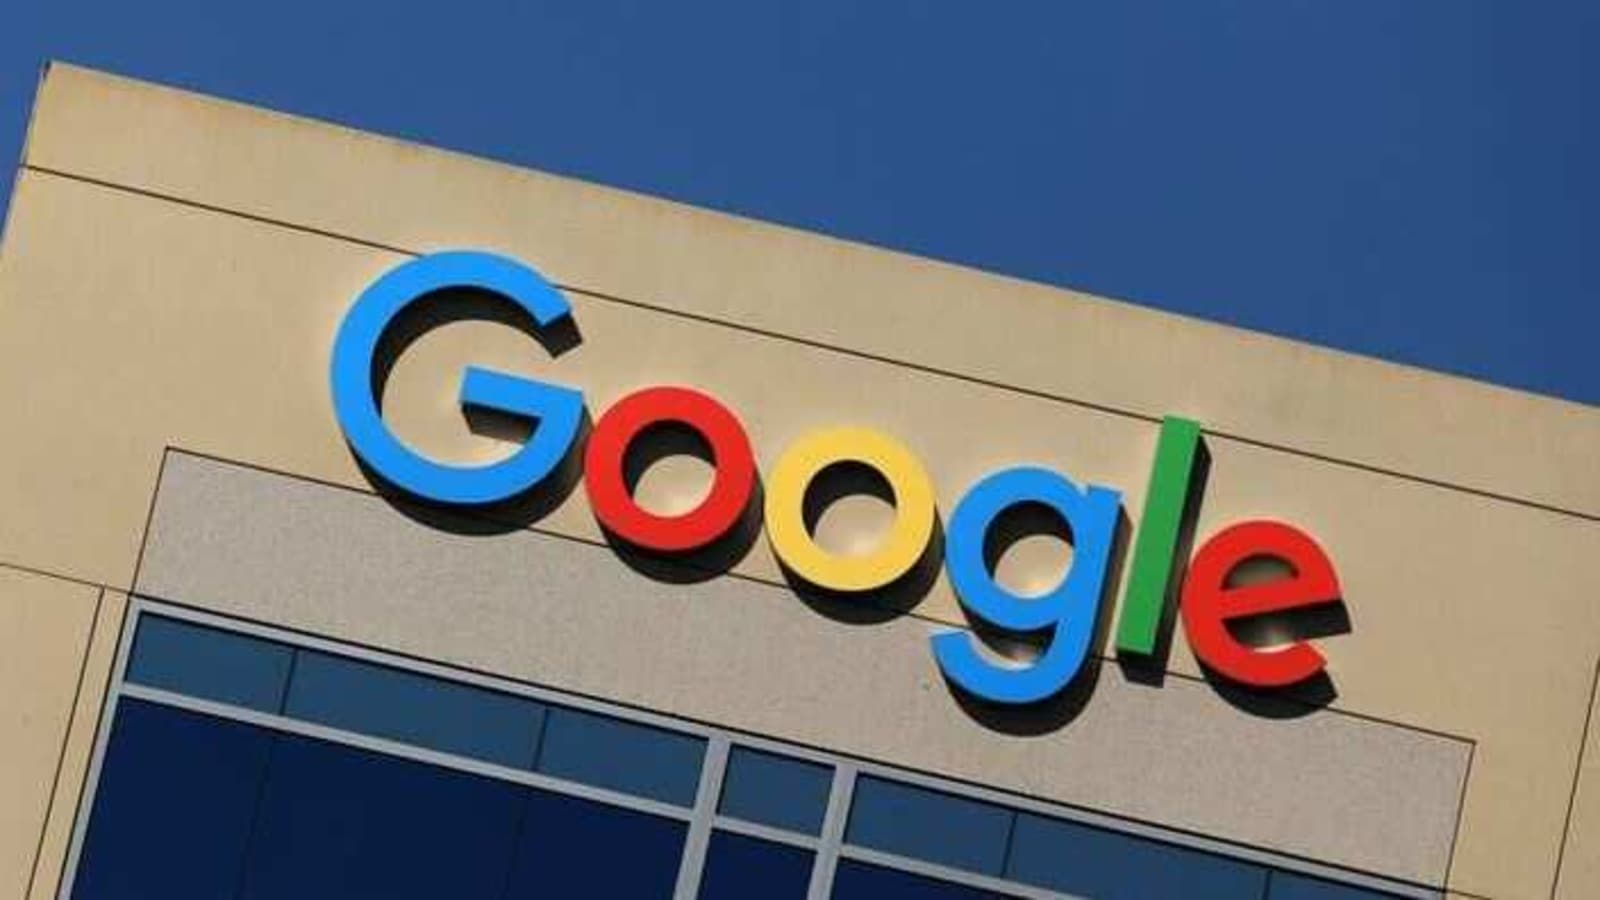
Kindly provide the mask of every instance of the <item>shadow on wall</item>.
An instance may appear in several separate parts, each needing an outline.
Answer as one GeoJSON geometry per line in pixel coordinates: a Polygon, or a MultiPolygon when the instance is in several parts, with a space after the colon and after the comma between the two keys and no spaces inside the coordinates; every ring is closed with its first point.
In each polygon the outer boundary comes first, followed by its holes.
{"type": "MultiPolygon", "coordinates": [[[[945,682],[958,707],[977,724],[1010,735],[1042,735],[1068,725],[1084,711],[1105,669],[1112,611],[1122,594],[1124,567],[1134,527],[1125,510],[1120,509],[1087,660],[1071,683],[1049,699],[1027,706],[996,705],[945,682]]],[[[373,489],[398,512],[421,525],[463,535],[499,535],[530,527],[564,503],[582,478],[582,463],[592,422],[586,408],[578,435],[555,473],[520,496],[501,503],[465,509],[418,501],[357,460],[373,489]]],[[[571,316],[543,328],[494,294],[453,289],[407,309],[385,333],[373,364],[373,381],[380,402],[393,367],[405,351],[423,335],[446,324],[474,319],[507,325],[534,339],[554,358],[580,345],[583,338],[571,316]]],[[[935,511],[933,535],[916,563],[894,583],[866,593],[840,593],[811,585],[779,562],[786,583],[808,608],[832,620],[852,625],[878,625],[909,613],[924,599],[941,574],[944,557],[943,518],[935,511]]],[[[752,494],[733,529],[709,546],[688,553],[661,553],[639,549],[601,527],[607,543],[623,563],[648,578],[674,584],[696,584],[728,573],[748,556],[762,530],[765,492],[758,473],[752,494]]],[[[1210,470],[1210,455],[1203,438],[1197,445],[1155,651],[1147,656],[1116,655],[1117,670],[1129,682],[1159,688],[1167,678],[1180,589],[1196,538],[1196,528],[1210,470]]],[[[1283,690],[1263,690],[1236,685],[1205,668],[1205,679],[1226,702],[1253,715],[1282,719],[1308,715],[1330,704],[1338,694],[1327,673],[1283,690]]],[[[1240,642],[1255,646],[1346,633],[1351,626],[1343,600],[1303,610],[1229,623],[1229,629],[1240,642]]],[[[893,490],[882,474],[862,464],[846,463],[826,467],[806,490],[803,513],[806,527],[814,533],[826,510],[842,498],[867,495],[893,507],[893,490]]],[[[652,465],[671,456],[691,456],[715,468],[711,448],[699,434],[687,427],[670,425],[645,428],[630,445],[624,459],[624,478],[631,494],[652,465]]],[[[991,574],[1012,544],[1040,535],[1072,544],[1071,527],[1056,511],[1039,504],[1021,504],[998,516],[985,538],[984,555],[991,574]]],[[[1051,640],[1050,629],[1027,634],[1005,633],[973,621],[971,632],[983,652],[1006,664],[1025,664],[1051,640]]],[[[471,432],[511,442],[524,442],[533,430],[530,420],[468,406],[463,412],[471,432]]]]}

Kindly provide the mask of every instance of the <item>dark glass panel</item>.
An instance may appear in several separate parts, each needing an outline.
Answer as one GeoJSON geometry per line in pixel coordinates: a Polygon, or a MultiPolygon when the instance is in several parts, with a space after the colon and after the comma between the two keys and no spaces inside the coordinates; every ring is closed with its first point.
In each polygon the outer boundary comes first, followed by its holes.
{"type": "Polygon", "coordinates": [[[846,834],[847,843],[983,874],[999,875],[1004,865],[1007,842],[1014,813],[998,806],[937,791],[863,775],[857,782],[846,834]]]}
{"type": "Polygon", "coordinates": [[[1261,897],[1267,873],[1261,867],[1190,849],[1178,847],[1099,828],[1025,813],[1018,816],[1006,872],[1009,879],[1074,895],[1115,900],[1179,895],[1196,900],[1229,900],[1240,897],[1261,897]]]}
{"type": "Polygon", "coordinates": [[[552,793],[529,790],[526,812],[507,893],[507,898],[671,898],[676,881],[684,842],[685,823],[552,793]]]}
{"type": "Polygon", "coordinates": [[[271,713],[280,711],[294,649],[274,642],[163,617],[147,615],[141,616],[126,675],[128,682],[271,713]]]}
{"type": "Polygon", "coordinates": [[[243,900],[319,899],[432,900],[443,898],[498,900],[503,894],[525,793],[518,786],[435,766],[302,737],[284,736],[275,747],[245,873],[243,900]]]}
{"type": "Polygon", "coordinates": [[[735,747],[731,751],[725,776],[719,811],[724,815],[812,835],[820,834],[832,781],[832,767],[741,747],[735,747]]]}
{"type": "Polygon", "coordinates": [[[273,735],[264,729],[132,699],[121,700],[104,759],[73,894],[75,900],[211,900],[235,895],[273,735]]]}
{"type": "Polygon", "coordinates": [[[541,773],[682,806],[693,806],[700,777],[705,741],[698,737],[563,707],[551,707],[546,719],[544,737],[537,768],[541,773]]]}
{"type": "Polygon", "coordinates": [[[523,769],[530,768],[545,714],[544,705],[521,697],[348,658],[303,650],[294,668],[284,715],[334,727],[523,769]]]}
{"type": "Polygon", "coordinates": [[[1005,895],[842,858],[838,863],[831,895],[832,900],[995,900],[1005,895]]]}
{"type": "Polygon", "coordinates": [[[757,897],[767,900],[803,900],[807,895],[813,863],[813,853],[808,850],[737,834],[718,831],[711,836],[698,897],[702,900],[745,900],[757,897]]]}
{"type": "Polygon", "coordinates": [[[1394,897],[1394,894],[1350,886],[1316,878],[1279,871],[1272,873],[1269,900],[1377,900],[1394,897]]]}

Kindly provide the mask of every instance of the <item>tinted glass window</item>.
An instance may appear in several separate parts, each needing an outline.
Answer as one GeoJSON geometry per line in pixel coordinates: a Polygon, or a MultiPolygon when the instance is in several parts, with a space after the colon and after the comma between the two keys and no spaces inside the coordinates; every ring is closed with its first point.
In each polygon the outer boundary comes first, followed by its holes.
{"type": "Polygon", "coordinates": [[[120,703],[105,755],[73,895],[77,900],[210,900],[235,894],[273,734],[255,727],[125,698],[120,703]]]}
{"type": "Polygon", "coordinates": [[[745,900],[758,897],[764,900],[802,900],[807,896],[814,855],[808,850],[726,832],[715,832],[710,839],[698,897],[702,900],[745,900]]]}
{"type": "Polygon", "coordinates": [[[1002,895],[972,887],[949,883],[842,858],[837,865],[831,900],[994,900],[1002,895]]]}
{"type": "Polygon", "coordinates": [[[1110,900],[1179,895],[1197,900],[1261,897],[1265,887],[1266,870],[1248,864],[1109,831],[1025,813],[1018,816],[1005,875],[1011,879],[1068,893],[1110,900]]]}
{"type": "Polygon", "coordinates": [[[1001,807],[901,783],[865,776],[857,780],[846,836],[848,843],[974,872],[999,876],[1003,867],[1013,813],[1001,807]]]}
{"type": "Polygon", "coordinates": [[[526,811],[505,898],[671,898],[676,883],[684,840],[684,823],[552,793],[529,790],[526,811]]]}
{"type": "Polygon", "coordinates": [[[547,716],[538,769],[546,774],[683,806],[693,806],[699,779],[705,740],[697,737],[566,708],[552,707],[547,716]]]}
{"type": "Polygon", "coordinates": [[[1272,900],[1375,900],[1396,896],[1391,894],[1363,889],[1309,877],[1279,871],[1272,874],[1269,896],[1272,900]]]}
{"type": "Polygon", "coordinates": [[[446,897],[468,900],[501,898],[512,856],[524,790],[518,786],[443,768],[305,738],[283,736],[274,750],[240,894],[244,900],[279,900],[283,898],[368,898],[388,900],[435,900],[446,897]]]}
{"type": "Polygon", "coordinates": [[[294,650],[286,646],[261,639],[155,616],[141,616],[127,671],[127,681],[161,689],[272,713],[280,710],[294,650]]]}
{"type": "Polygon", "coordinates": [[[819,834],[826,810],[832,779],[832,769],[826,766],[736,746],[729,755],[719,810],[724,815],[813,835],[819,834]]]}
{"type": "MultiPolygon", "coordinates": [[[[624,809],[415,761],[178,709],[124,695],[112,726],[73,888],[76,900],[139,898],[455,898],[545,896],[668,897],[679,878],[687,823],[677,818],[624,809]]],[[[703,737],[148,613],[140,617],[126,672],[128,682],[512,767],[688,808],[698,793],[706,745],[703,737]]],[[[844,835],[846,846],[873,850],[1073,896],[1368,900],[1394,896],[1046,815],[1037,814],[883,777],[858,777],[844,835]]],[[[735,745],[730,751],[717,810],[723,816],[799,834],[820,835],[834,775],[834,766],[735,745]]],[[[720,829],[710,834],[699,891],[701,898],[806,896],[815,851],[720,829]]],[[[834,898],[959,900],[1000,895],[933,877],[850,859],[837,861],[834,898]]]]}
{"type": "Polygon", "coordinates": [[[285,707],[285,715],[455,754],[470,756],[517,768],[531,768],[545,709],[535,701],[352,659],[303,650],[295,666],[285,707]]]}

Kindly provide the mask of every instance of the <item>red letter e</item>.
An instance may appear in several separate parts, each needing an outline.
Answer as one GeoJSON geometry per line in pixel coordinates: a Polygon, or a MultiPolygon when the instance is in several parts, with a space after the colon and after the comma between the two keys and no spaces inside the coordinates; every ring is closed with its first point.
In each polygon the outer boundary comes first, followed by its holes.
{"type": "Polygon", "coordinates": [[[1265,649],[1244,645],[1228,631],[1228,620],[1338,602],[1341,590],[1329,559],[1311,537],[1291,526],[1273,521],[1251,521],[1235,524],[1215,535],[1197,552],[1189,567],[1182,593],[1181,612],[1189,644],[1202,663],[1227,678],[1256,687],[1282,687],[1302,681],[1322,671],[1326,659],[1306,641],[1296,641],[1279,648],[1265,649]],[[1266,583],[1228,588],[1226,579],[1242,562],[1259,557],[1277,558],[1292,568],[1293,575],[1266,583]]]}

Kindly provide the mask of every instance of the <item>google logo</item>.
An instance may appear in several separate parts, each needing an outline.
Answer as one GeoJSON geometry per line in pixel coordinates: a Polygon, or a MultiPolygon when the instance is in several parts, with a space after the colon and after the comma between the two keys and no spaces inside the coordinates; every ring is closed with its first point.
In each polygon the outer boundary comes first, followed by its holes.
{"type": "MultiPolygon", "coordinates": [[[[1054,696],[1074,679],[1088,656],[1112,559],[1122,494],[1108,487],[1077,484],[1065,474],[1039,467],[1020,466],[991,473],[970,487],[947,519],[943,564],[965,613],[1003,632],[1048,638],[1043,650],[1029,665],[1010,663],[980,652],[972,634],[954,629],[931,636],[931,649],[944,676],[963,691],[995,704],[1031,704],[1054,696]],[[1063,580],[1041,596],[1020,596],[997,582],[985,555],[985,543],[1000,516],[1022,505],[1043,506],[1060,517],[1072,536],[1073,560],[1063,580]]],[[[476,506],[507,501],[532,489],[555,473],[577,444],[584,419],[584,395],[574,388],[468,366],[461,382],[460,403],[533,420],[532,436],[508,457],[486,465],[454,465],[427,458],[398,439],[383,421],[375,381],[381,341],[399,316],[447,290],[470,289],[502,299],[544,328],[572,315],[566,299],[535,271],[512,259],[484,252],[441,252],[401,263],[366,288],[347,312],[332,346],[331,380],[334,411],[350,448],[371,471],[404,493],[439,505],[476,506]]],[[[1201,432],[1198,423],[1170,416],[1163,422],[1147,495],[1136,533],[1116,638],[1117,653],[1126,657],[1151,656],[1159,644],[1174,580],[1182,572],[1178,606],[1189,644],[1208,670],[1236,682],[1268,688],[1297,684],[1323,672],[1326,660],[1309,641],[1295,639],[1264,648],[1238,639],[1229,622],[1339,602],[1340,588],[1332,564],[1313,538],[1291,525],[1273,521],[1241,521],[1209,537],[1184,568],[1175,556],[1201,432]],[[1274,559],[1287,571],[1265,582],[1236,583],[1234,576],[1245,562],[1274,559]]],[[[808,584],[844,595],[867,595],[902,580],[926,555],[939,523],[933,485],[916,455],[893,436],[851,424],[809,433],[788,446],[768,472],[762,514],[768,541],[781,566],[808,584]],[[862,556],[832,553],[816,542],[804,514],[807,492],[824,472],[843,463],[869,467],[889,484],[896,513],[886,536],[862,556]]],[[[643,551],[669,555],[703,550],[728,536],[756,498],[757,464],[745,429],[736,413],[705,392],[682,386],[654,386],[626,395],[599,416],[583,450],[583,480],[594,516],[611,535],[643,551]],[[674,516],[656,515],[634,502],[623,467],[630,448],[646,431],[666,423],[695,431],[709,447],[714,474],[709,492],[695,508],[674,516]]]]}

